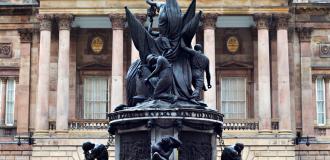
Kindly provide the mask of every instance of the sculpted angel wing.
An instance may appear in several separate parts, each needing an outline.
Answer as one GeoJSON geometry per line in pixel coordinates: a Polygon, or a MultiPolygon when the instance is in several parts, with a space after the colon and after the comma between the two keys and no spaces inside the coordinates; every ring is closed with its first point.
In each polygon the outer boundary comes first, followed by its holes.
{"type": "Polygon", "coordinates": [[[182,30],[182,37],[186,45],[189,46],[191,45],[191,42],[193,38],[197,31],[202,14],[201,10],[198,14],[193,17],[190,21],[185,24],[182,30]]]}
{"type": "Polygon", "coordinates": [[[185,14],[184,13],[183,21],[183,25],[185,25],[195,16],[196,8],[196,0],[192,0],[192,1],[187,10],[185,14]]]}
{"type": "Polygon", "coordinates": [[[146,62],[146,57],[150,54],[157,54],[159,53],[159,49],[158,49],[155,41],[153,38],[143,26],[130,11],[127,7],[125,7],[126,15],[127,20],[132,39],[134,44],[139,53],[140,58],[143,64],[144,63],[146,62]]]}

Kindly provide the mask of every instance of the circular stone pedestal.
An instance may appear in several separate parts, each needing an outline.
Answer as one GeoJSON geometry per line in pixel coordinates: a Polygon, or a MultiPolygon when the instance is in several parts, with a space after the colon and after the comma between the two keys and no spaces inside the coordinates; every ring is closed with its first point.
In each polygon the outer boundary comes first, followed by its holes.
{"type": "Polygon", "coordinates": [[[167,109],[151,108],[136,109],[132,108],[132,109],[123,110],[108,114],[108,116],[110,123],[110,127],[115,128],[116,132],[115,137],[116,149],[115,147],[116,155],[116,160],[151,160],[151,145],[161,140],[163,137],[170,136],[177,138],[183,143],[179,150],[175,150],[169,160],[216,160],[216,137],[222,130],[223,115],[213,110],[202,109],[178,108],[167,109]]]}

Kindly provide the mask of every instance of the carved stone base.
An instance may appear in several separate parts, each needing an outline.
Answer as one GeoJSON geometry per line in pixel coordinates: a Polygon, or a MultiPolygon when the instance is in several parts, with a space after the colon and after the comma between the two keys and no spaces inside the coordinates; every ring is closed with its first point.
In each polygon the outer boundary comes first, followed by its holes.
{"type": "Polygon", "coordinates": [[[216,160],[216,137],[222,129],[222,114],[212,110],[200,109],[184,109],[180,108],[164,109],[148,108],[150,109],[138,110],[124,110],[115,112],[108,115],[111,127],[115,128],[116,132],[115,134],[116,140],[116,160],[125,160],[130,159],[135,160],[146,160],[151,159],[151,145],[159,141],[163,138],[169,136],[179,139],[182,143],[182,147],[172,153],[170,160],[198,160],[202,159],[207,160],[216,160]]]}

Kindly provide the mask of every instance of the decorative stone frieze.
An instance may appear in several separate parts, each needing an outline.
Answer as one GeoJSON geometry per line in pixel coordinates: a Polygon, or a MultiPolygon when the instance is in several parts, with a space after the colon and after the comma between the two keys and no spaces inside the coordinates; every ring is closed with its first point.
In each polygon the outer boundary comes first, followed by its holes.
{"type": "Polygon", "coordinates": [[[267,14],[255,14],[254,17],[254,21],[255,19],[257,29],[269,29],[270,25],[270,21],[271,15],[267,14]]]}
{"type": "Polygon", "coordinates": [[[40,14],[36,16],[38,17],[37,18],[40,22],[40,31],[45,30],[46,30],[50,31],[52,26],[52,20],[54,16],[53,15],[45,14],[40,14]]]}
{"type": "Polygon", "coordinates": [[[296,31],[298,32],[300,42],[310,42],[311,40],[311,34],[313,30],[312,28],[308,27],[298,27],[297,29],[296,27],[296,31]]]}
{"type": "Polygon", "coordinates": [[[218,15],[216,14],[206,13],[203,17],[203,28],[206,29],[214,29],[216,27],[216,23],[218,15]]]}
{"type": "Polygon", "coordinates": [[[281,29],[287,29],[288,27],[288,21],[290,17],[289,14],[275,14],[276,23],[276,27],[278,30],[281,29]]]}
{"type": "Polygon", "coordinates": [[[58,26],[59,30],[70,30],[71,28],[71,24],[74,17],[72,16],[74,15],[68,14],[58,14],[60,15],[55,15],[55,19],[56,18],[58,22],[58,26]]]}
{"type": "Polygon", "coordinates": [[[11,58],[12,56],[12,44],[10,43],[0,43],[0,58],[11,58]]]}
{"type": "Polygon", "coordinates": [[[291,14],[292,13],[299,14],[318,15],[326,15],[330,13],[330,8],[325,5],[319,5],[315,6],[300,6],[293,8],[290,9],[291,14]]]}
{"type": "Polygon", "coordinates": [[[112,29],[115,30],[121,29],[121,30],[125,27],[125,23],[126,19],[124,15],[122,14],[111,14],[109,15],[112,25],[112,29]]]}
{"type": "Polygon", "coordinates": [[[20,34],[20,39],[21,43],[28,43],[32,42],[32,36],[33,30],[31,29],[19,29],[18,31],[20,34]]]}

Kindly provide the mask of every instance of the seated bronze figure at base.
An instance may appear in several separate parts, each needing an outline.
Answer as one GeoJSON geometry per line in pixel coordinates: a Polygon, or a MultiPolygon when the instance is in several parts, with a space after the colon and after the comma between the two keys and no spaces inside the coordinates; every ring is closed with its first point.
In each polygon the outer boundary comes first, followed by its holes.
{"type": "Polygon", "coordinates": [[[242,152],[244,148],[244,144],[240,143],[236,143],[236,144],[231,146],[225,147],[225,148],[222,153],[221,158],[221,160],[242,160],[241,152],[242,152]]]}
{"type": "Polygon", "coordinates": [[[155,144],[151,146],[152,156],[152,160],[168,160],[172,153],[174,148],[178,148],[182,145],[181,141],[176,139],[172,137],[166,137],[164,138],[163,138],[158,142],[155,144]]]}

